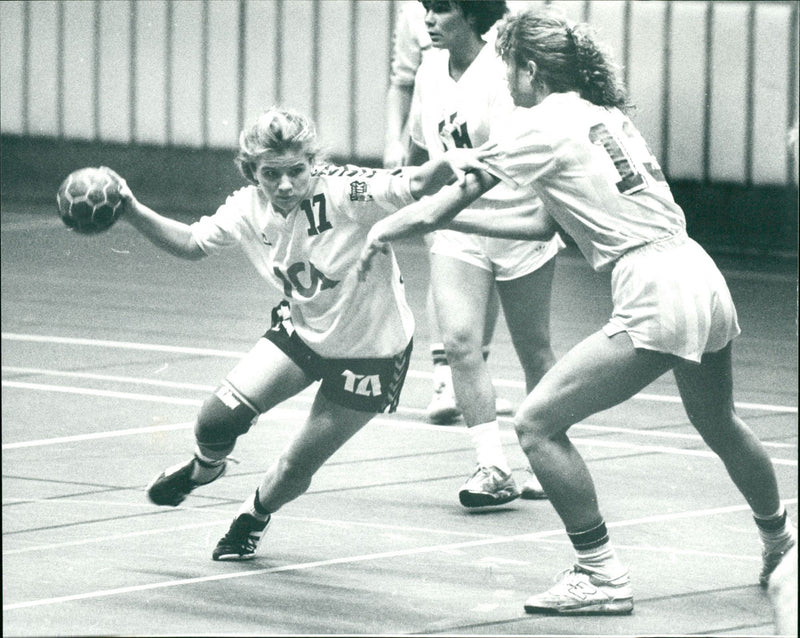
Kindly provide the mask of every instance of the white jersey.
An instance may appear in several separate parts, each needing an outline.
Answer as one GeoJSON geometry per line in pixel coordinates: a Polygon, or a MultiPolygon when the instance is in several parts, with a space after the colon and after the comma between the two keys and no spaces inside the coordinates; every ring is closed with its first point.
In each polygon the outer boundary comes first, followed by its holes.
{"type": "MultiPolygon", "coordinates": [[[[414,143],[427,150],[430,157],[435,158],[454,148],[478,147],[490,139],[493,127],[507,119],[515,108],[505,80],[505,66],[490,44],[485,45],[457,82],[449,74],[449,50],[433,48],[425,58],[417,74],[412,110],[411,136],[414,143]]],[[[434,233],[432,252],[453,257],[492,271],[497,279],[514,279],[534,271],[552,258],[565,245],[558,236],[547,242],[468,236],[457,231],[445,229],[434,233]],[[481,253],[486,259],[476,261],[481,253]]],[[[533,214],[542,204],[535,191],[530,187],[515,189],[500,183],[469,206],[471,210],[504,209],[517,209],[523,214],[533,214]]]]}
{"type": "Polygon", "coordinates": [[[370,227],[377,221],[414,201],[407,176],[387,171],[353,167],[315,166],[308,197],[284,217],[273,208],[256,186],[247,186],[232,194],[214,215],[204,217],[191,225],[192,237],[206,254],[213,255],[230,245],[239,244],[263,278],[279,291],[290,304],[294,327],[299,337],[320,356],[332,358],[373,358],[393,356],[405,350],[413,334],[414,319],[405,297],[401,275],[393,253],[376,258],[366,283],[358,282],[356,266],[370,227]]]}
{"type": "Polygon", "coordinates": [[[577,92],[549,94],[538,106],[517,109],[494,139],[501,153],[485,161],[493,174],[511,185],[532,185],[543,201],[548,212],[574,240],[585,257],[596,270],[609,269],[619,257],[633,248],[685,232],[685,218],[682,210],[675,202],[657,161],[639,132],[627,116],[618,109],[601,107],[581,98],[577,92]]]}

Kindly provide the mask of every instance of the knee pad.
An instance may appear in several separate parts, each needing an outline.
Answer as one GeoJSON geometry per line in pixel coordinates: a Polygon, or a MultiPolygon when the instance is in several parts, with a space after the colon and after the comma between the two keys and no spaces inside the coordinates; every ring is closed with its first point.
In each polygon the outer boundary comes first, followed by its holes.
{"type": "Polygon", "coordinates": [[[198,415],[195,427],[195,436],[199,445],[210,450],[226,450],[232,447],[238,437],[248,431],[258,417],[258,411],[240,395],[227,385],[223,384],[204,403],[198,415]]]}

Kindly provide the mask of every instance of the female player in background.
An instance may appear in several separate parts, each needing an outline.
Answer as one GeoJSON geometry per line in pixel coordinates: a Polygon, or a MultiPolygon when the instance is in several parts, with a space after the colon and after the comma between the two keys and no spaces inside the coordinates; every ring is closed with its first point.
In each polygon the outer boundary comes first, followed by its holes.
{"type": "MultiPolygon", "coordinates": [[[[514,347],[525,374],[526,389],[530,391],[554,362],[549,333],[551,287],[555,268],[555,256],[564,245],[558,236],[539,242],[483,237],[446,229],[431,233],[430,272],[434,306],[450,368],[457,403],[476,448],[477,466],[458,494],[462,505],[472,507],[502,504],[520,495],[501,445],[493,385],[484,352],[487,316],[492,317],[491,304],[497,289],[514,347]]],[[[412,142],[412,165],[425,159],[442,157],[447,149],[477,147],[488,140],[493,127],[509,118],[514,106],[505,81],[503,63],[483,36],[507,11],[506,2],[498,0],[422,0],[426,9],[425,22],[434,48],[427,53],[416,75],[410,130],[412,142]]],[[[532,212],[542,204],[531,188],[513,189],[500,185],[469,206],[488,215],[495,209],[518,209],[521,213],[532,212]]],[[[526,490],[545,496],[532,473],[535,489],[528,485],[526,490]]]]}
{"type": "Polygon", "coordinates": [[[566,529],[576,554],[575,564],[561,573],[553,587],[525,602],[526,612],[619,614],[633,611],[633,596],[628,571],[612,548],[589,469],[566,433],[573,424],[628,399],[671,368],[690,421],[724,463],[728,474],[751,507],[763,546],[760,582],[765,587],[773,570],[796,543],[796,531],[780,499],[774,469],[762,444],[735,412],[732,389],[732,341],[740,332],[735,308],[723,276],[705,251],[687,236],[683,211],[675,202],[656,160],[625,111],[627,96],[610,57],[586,25],[571,26],[559,17],[528,12],[509,20],[498,37],[498,49],[507,65],[507,79],[517,110],[495,142],[480,150],[451,153],[451,161],[457,168],[471,170],[460,181],[374,225],[359,268],[368,281],[370,263],[379,263],[386,241],[439,227],[455,216],[453,226],[476,232],[540,239],[551,235],[557,224],[572,236],[593,269],[612,269],[613,313],[608,323],[561,358],[526,398],[514,419],[519,440],[566,529]],[[514,215],[512,210],[479,217],[462,209],[501,180],[517,186],[532,184],[546,205],[532,216],[514,215]]]}
{"type": "Polygon", "coordinates": [[[227,454],[262,414],[308,387],[314,380],[322,380],[307,420],[264,476],[254,495],[245,500],[227,532],[213,551],[213,560],[252,559],[272,513],[307,490],[313,475],[327,459],[379,412],[395,410],[409,363],[414,319],[405,299],[400,272],[394,257],[381,264],[369,286],[359,285],[354,267],[371,224],[427,193],[433,192],[454,175],[444,161],[396,172],[315,164],[318,148],[314,126],[302,114],[272,108],[241,133],[237,165],[250,185],[234,192],[216,212],[190,225],[162,216],[138,201],[121,178],[125,219],[158,247],[190,261],[217,254],[225,248],[240,245],[266,282],[282,293],[285,299],[272,311],[272,325],[202,406],[195,425],[196,449],[191,460],[161,472],[146,489],[150,500],[159,505],[178,506],[194,488],[214,481],[225,472],[227,454]]]}
{"type": "MultiPolygon", "coordinates": [[[[431,39],[425,23],[426,9],[419,0],[408,0],[400,5],[394,34],[389,87],[386,94],[384,168],[396,168],[409,163],[410,141],[408,130],[416,74],[424,57],[432,50],[431,39]]],[[[430,282],[428,282],[426,301],[426,312],[430,338],[430,348],[433,367],[433,393],[426,410],[428,419],[432,423],[444,425],[455,423],[461,413],[456,403],[452,385],[452,377],[435,311],[430,282]]],[[[487,357],[499,312],[499,301],[496,290],[493,290],[485,322],[483,349],[487,357]]],[[[513,413],[512,405],[506,398],[496,396],[496,413],[507,415],[513,413]]],[[[540,498],[542,493],[537,481],[532,477],[530,490],[523,487],[522,497],[540,498]]],[[[490,30],[485,36],[487,40],[493,42],[494,33],[490,30]]],[[[425,244],[430,248],[430,237],[425,237],[425,244]]]]}

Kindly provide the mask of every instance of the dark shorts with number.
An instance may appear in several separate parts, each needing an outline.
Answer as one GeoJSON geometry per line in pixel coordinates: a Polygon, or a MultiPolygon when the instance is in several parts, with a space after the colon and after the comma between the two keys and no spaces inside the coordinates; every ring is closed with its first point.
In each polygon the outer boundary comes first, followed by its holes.
{"type": "Polygon", "coordinates": [[[263,336],[273,343],[310,377],[321,381],[320,392],[330,401],[341,406],[365,412],[392,412],[396,410],[409,365],[413,344],[413,339],[404,351],[396,356],[383,358],[326,358],[315,353],[294,331],[289,313],[289,305],[285,300],[272,310],[272,326],[263,336]]]}

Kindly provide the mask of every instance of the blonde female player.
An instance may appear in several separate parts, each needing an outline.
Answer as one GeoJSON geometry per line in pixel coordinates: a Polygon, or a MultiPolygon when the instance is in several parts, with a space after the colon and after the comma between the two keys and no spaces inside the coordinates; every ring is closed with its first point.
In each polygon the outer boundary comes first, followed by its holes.
{"type": "MultiPolygon", "coordinates": [[[[564,245],[558,236],[539,242],[483,237],[446,229],[432,233],[430,252],[430,276],[435,310],[452,376],[456,400],[476,449],[477,466],[458,493],[461,504],[470,508],[506,503],[520,495],[501,445],[494,390],[485,355],[487,324],[497,314],[490,311],[496,288],[512,340],[524,373],[528,392],[554,363],[549,331],[551,289],[555,266],[554,257],[564,245]]],[[[508,9],[504,0],[423,0],[426,24],[434,49],[427,53],[416,75],[410,130],[416,156],[441,158],[447,149],[477,147],[488,140],[493,126],[509,117],[514,106],[503,76],[505,67],[493,48],[482,37],[508,9]]],[[[530,187],[516,190],[500,185],[469,206],[478,211],[511,208],[530,213],[542,204],[530,187]]],[[[525,488],[526,496],[543,498],[545,494],[531,473],[525,488]]]]}
{"type": "Polygon", "coordinates": [[[454,165],[472,170],[457,184],[378,223],[370,232],[360,266],[363,275],[389,240],[440,226],[455,216],[454,227],[503,236],[542,238],[552,234],[556,221],[573,239],[595,270],[612,269],[613,313],[608,323],[561,358],[525,399],[515,418],[519,440],[566,529],[576,553],[575,565],[561,573],[554,587],[524,603],[528,613],[631,613],[634,604],[628,572],[612,548],[588,467],[566,434],[572,424],[628,399],[671,368],[690,421],[723,462],[731,478],[750,506],[763,544],[762,586],[796,540],[796,532],[780,500],[774,468],[762,444],[735,412],[732,391],[732,341],[739,333],[736,311],[723,276],[705,251],[687,236],[683,211],[675,202],[656,161],[636,127],[624,113],[627,98],[610,57],[586,25],[572,26],[559,17],[527,12],[508,21],[498,39],[498,49],[507,65],[507,79],[517,110],[495,144],[476,151],[460,151],[450,156],[454,165]],[[533,184],[546,206],[527,218],[502,210],[488,219],[460,210],[501,179],[515,185],[533,184]]]}
{"type": "Polygon", "coordinates": [[[195,425],[196,449],[191,460],[161,472],[147,487],[148,498],[157,505],[178,506],[192,490],[220,478],[238,437],[246,433],[260,415],[321,379],[308,419],[264,476],[254,495],[247,499],[211,555],[214,560],[252,559],[272,513],[306,491],[319,467],[378,412],[395,410],[405,377],[412,345],[413,317],[405,299],[401,276],[394,257],[381,264],[369,286],[359,285],[354,267],[371,224],[424,194],[433,192],[454,175],[443,161],[398,172],[315,164],[318,147],[314,126],[304,115],[272,108],[241,133],[237,165],[250,185],[233,193],[215,213],[189,225],[164,217],[138,201],[127,186],[123,185],[124,218],[157,246],[176,256],[195,260],[239,244],[266,282],[282,293],[285,299],[272,311],[272,325],[202,406],[195,425]]]}

